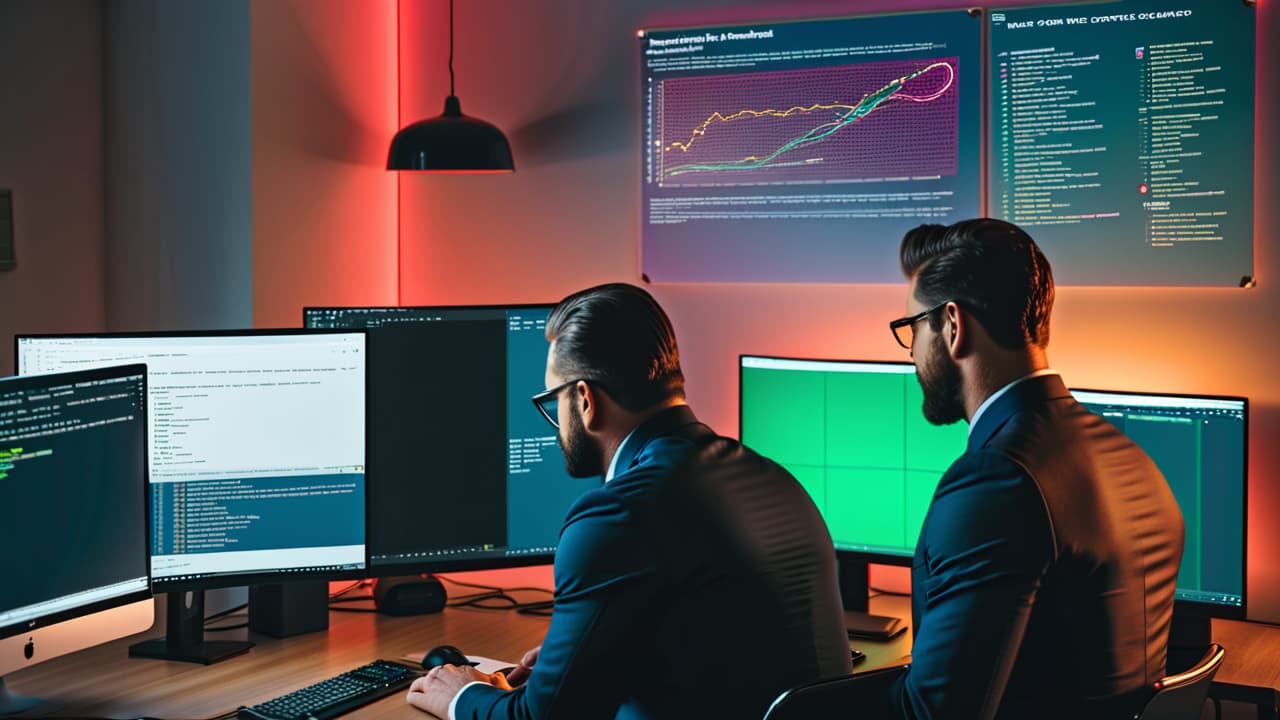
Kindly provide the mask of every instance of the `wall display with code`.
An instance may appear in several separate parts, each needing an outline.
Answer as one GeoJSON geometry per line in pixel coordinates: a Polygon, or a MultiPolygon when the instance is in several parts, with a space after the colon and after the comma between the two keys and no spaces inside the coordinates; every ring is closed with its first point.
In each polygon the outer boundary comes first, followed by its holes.
{"type": "Polygon", "coordinates": [[[1253,274],[1255,8],[1235,0],[1158,0],[991,10],[989,14],[990,90],[989,213],[1024,227],[1043,248],[1061,285],[1247,286],[1253,274]]]}

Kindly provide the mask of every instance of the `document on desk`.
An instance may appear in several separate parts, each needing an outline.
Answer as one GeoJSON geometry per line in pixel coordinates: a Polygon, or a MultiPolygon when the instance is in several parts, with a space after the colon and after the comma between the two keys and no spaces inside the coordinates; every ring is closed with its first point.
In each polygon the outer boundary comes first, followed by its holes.
{"type": "MultiPolygon", "coordinates": [[[[492,674],[501,670],[505,674],[518,665],[518,663],[479,656],[467,655],[468,659],[473,667],[486,674],[492,674]]],[[[427,651],[422,651],[402,655],[400,659],[409,661],[419,666],[427,651]]]]}

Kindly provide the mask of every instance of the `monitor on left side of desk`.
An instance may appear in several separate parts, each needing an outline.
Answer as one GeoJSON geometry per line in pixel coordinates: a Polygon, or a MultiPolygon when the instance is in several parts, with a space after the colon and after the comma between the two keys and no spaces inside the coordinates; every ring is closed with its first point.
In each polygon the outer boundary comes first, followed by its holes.
{"type": "Polygon", "coordinates": [[[6,570],[6,582],[0,585],[0,715],[6,716],[36,707],[41,701],[9,692],[2,677],[37,663],[148,629],[154,617],[150,593],[147,542],[147,377],[144,365],[133,364],[103,369],[0,379],[0,562],[6,570]]]}
{"type": "Polygon", "coordinates": [[[208,664],[244,652],[253,645],[245,640],[205,640],[204,589],[250,585],[250,630],[278,612],[262,612],[260,597],[274,604],[283,593],[254,591],[298,588],[307,581],[319,590],[315,600],[323,626],[327,627],[325,580],[364,576],[367,561],[365,535],[366,348],[364,331],[322,331],[296,329],[25,336],[16,337],[18,369],[23,374],[97,367],[125,362],[146,363],[149,374],[149,541],[152,591],[167,594],[166,637],[132,645],[129,655],[208,664]]]}

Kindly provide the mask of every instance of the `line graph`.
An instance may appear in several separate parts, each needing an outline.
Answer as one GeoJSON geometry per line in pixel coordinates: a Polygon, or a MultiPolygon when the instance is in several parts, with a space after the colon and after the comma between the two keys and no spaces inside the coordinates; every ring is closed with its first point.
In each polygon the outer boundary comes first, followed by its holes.
{"type": "Polygon", "coordinates": [[[665,80],[663,84],[659,136],[659,182],[666,186],[795,182],[848,181],[907,176],[953,175],[957,172],[958,100],[956,57],[919,60],[900,60],[808,69],[665,80]]]}

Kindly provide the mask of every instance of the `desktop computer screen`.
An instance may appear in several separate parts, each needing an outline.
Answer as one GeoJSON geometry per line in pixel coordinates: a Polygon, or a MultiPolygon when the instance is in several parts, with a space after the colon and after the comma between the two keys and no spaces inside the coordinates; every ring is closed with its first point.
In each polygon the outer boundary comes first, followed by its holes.
{"type": "Polygon", "coordinates": [[[966,448],[968,425],[961,423],[941,427],[928,424],[921,411],[923,396],[911,363],[810,360],[747,356],[740,358],[740,432],[743,443],[787,468],[809,492],[825,519],[837,549],[891,564],[909,564],[924,518],[941,475],[966,448]]]}
{"type": "Polygon", "coordinates": [[[146,363],[149,373],[151,526],[151,572],[156,590],[188,589],[318,577],[359,576],[365,566],[365,338],[363,332],[312,332],[295,330],[62,336],[20,336],[16,340],[19,372],[25,374],[88,368],[125,363],[146,363]]]}
{"type": "MultiPolygon", "coordinates": [[[[911,363],[873,363],[742,356],[740,366],[741,398],[741,436],[744,443],[786,467],[807,488],[826,520],[838,551],[892,564],[909,562],[935,486],[947,468],[966,448],[967,424],[933,427],[921,415],[922,395],[911,363]]],[[[1175,594],[1180,606],[1216,616],[1244,617],[1245,596],[1247,401],[1241,398],[1072,390],[1078,402],[1112,422],[1151,457],[1169,482],[1186,522],[1186,540],[1175,594]]]]}
{"type": "Polygon", "coordinates": [[[550,562],[568,509],[583,492],[600,484],[601,478],[575,479],[567,475],[555,430],[534,409],[529,398],[545,388],[544,375],[549,344],[544,332],[551,305],[528,306],[305,308],[304,323],[311,328],[368,328],[369,338],[369,469],[369,552],[371,572],[379,575],[550,562]]]}
{"type": "Polygon", "coordinates": [[[1154,394],[1074,389],[1072,393],[1081,404],[1113,423],[1150,456],[1165,476],[1182,511],[1186,533],[1175,596],[1181,605],[1194,607],[1195,611],[1216,616],[1243,618],[1246,604],[1245,579],[1247,460],[1247,400],[1243,398],[1154,394]]]}
{"type": "MultiPolygon", "coordinates": [[[[28,665],[147,629],[153,620],[148,577],[147,525],[146,368],[138,364],[114,368],[0,380],[0,556],[7,580],[0,584],[0,676],[28,665]]],[[[6,692],[0,679],[0,715],[16,712],[29,706],[6,692]]]]}

